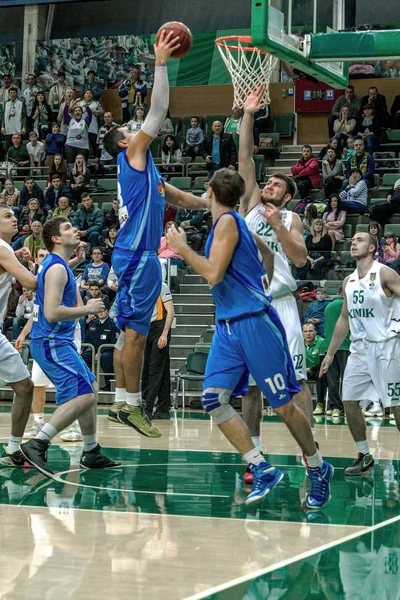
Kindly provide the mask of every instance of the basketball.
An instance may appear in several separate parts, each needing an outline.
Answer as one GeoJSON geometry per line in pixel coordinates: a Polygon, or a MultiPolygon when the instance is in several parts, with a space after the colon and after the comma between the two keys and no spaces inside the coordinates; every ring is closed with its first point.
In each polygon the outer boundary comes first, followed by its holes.
{"type": "Polygon", "coordinates": [[[164,30],[168,34],[171,30],[179,39],[180,47],[175,51],[171,54],[171,58],[179,58],[187,54],[187,52],[191,49],[193,41],[192,35],[190,30],[187,26],[180,22],[172,21],[173,22],[168,22],[161,26],[157,33],[156,38],[156,44],[158,43],[161,33],[164,30]]]}

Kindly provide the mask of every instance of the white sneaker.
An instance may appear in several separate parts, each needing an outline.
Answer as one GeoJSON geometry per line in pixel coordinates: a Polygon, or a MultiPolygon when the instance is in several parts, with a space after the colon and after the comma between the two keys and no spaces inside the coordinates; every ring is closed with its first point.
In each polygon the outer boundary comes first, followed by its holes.
{"type": "Polygon", "coordinates": [[[44,423],[43,426],[35,421],[30,429],[26,430],[23,436],[23,439],[30,439],[35,438],[38,433],[40,432],[43,427],[44,423]]]}
{"type": "Polygon", "coordinates": [[[74,422],[66,432],[61,434],[59,438],[63,441],[70,442],[76,442],[83,441],[83,439],[81,431],[78,423],[74,422]]]}
{"type": "Polygon", "coordinates": [[[364,412],[364,416],[367,417],[384,417],[384,412],[380,406],[374,405],[370,408],[370,409],[364,412]]]}

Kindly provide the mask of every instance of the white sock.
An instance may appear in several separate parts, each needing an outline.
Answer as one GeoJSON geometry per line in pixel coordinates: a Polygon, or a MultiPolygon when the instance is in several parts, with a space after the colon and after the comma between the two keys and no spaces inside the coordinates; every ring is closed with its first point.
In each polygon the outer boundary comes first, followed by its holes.
{"type": "Polygon", "coordinates": [[[313,426],[311,429],[313,437],[314,441],[315,440],[316,434],[316,430],[313,426]]]}
{"type": "Polygon", "coordinates": [[[318,450],[317,451],[314,455],[313,455],[309,457],[307,455],[307,463],[310,468],[317,468],[321,467],[322,463],[322,458],[318,450]]]}
{"type": "Polygon", "coordinates": [[[49,423],[46,423],[41,430],[34,439],[40,439],[49,442],[55,437],[58,433],[57,429],[49,423]]]}
{"type": "Polygon", "coordinates": [[[34,418],[34,422],[39,425],[42,426],[44,425],[44,413],[35,413],[33,414],[34,418]]]}
{"type": "Polygon", "coordinates": [[[126,402],[129,406],[138,407],[141,405],[142,398],[140,392],[136,393],[130,393],[126,392],[126,402]]]}
{"type": "Polygon", "coordinates": [[[10,435],[7,448],[8,453],[13,453],[19,450],[20,445],[22,441],[22,437],[19,437],[10,435]]]}
{"type": "Polygon", "coordinates": [[[94,449],[93,448],[97,446],[97,435],[95,434],[91,434],[93,435],[83,436],[84,452],[85,452],[89,451],[94,449]]]}
{"type": "Polygon", "coordinates": [[[260,452],[260,451],[255,448],[243,455],[243,457],[247,464],[259,465],[260,464],[265,462],[265,458],[263,456],[260,452]]]}
{"type": "Polygon", "coordinates": [[[126,403],[126,388],[116,388],[115,391],[115,403],[126,403]]]}
{"type": "Polygon", "coordinates": [[[363,440],[365,441],[356,442],[356,445],[357,451],[363,454],[367,454],[371,453],[369,451],[368,441],[367,440],[363,440]]]}
{"type": "Polygon", "coordinates": [[[261,440],[260,436],[252,436],[251,439],[255,447],[258,451],[261,451],[261,440]]]}

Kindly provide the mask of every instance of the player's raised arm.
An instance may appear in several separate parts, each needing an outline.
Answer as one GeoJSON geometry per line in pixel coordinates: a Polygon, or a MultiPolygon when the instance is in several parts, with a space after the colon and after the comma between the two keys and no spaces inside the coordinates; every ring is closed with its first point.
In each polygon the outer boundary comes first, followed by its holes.
{"type": "Polygon", "coordinates": [[[254,120],[254,114],[263,107],[262,99],[265,87],[261,86],[248,96],[243,107],[244,111],[240,132],[239,157],[239,173],[245,181],[246,192],[241,200],[239,212],[244,216],[255,206],[260,202],[260,192],[257,185],[254,161],[253,162],[254,140],[253,132],[254,120]]]}
{"type": "Polygon", "coordinates": [[[84,307],[84,305],[71,307],[63,306],[62,302],[64,291],[68,280],[66,268],[59,264],[55,264],[49,268],[46,274],[45,279],[44,310],[44,316],[50,323],[74,320],[89,314],[97,314],[105,309],[102,299],[90,299],[84,307]]]}
{"type": "Polygon", "coordinates": [[[176,188],[169,183],[165,183],[165,200],[167,203],[178,207],[194,209],[208,209],[208,199],[204,199],[194,195],[188,192],[185,192],[176,188]]]}
{"type": "Polygon", "coordinates": [[[271,249],[267,243],[263,241],[261,237],[253,232],[252,235],[254,239],[261,254],[263,265],[268,277],[268,281],[271,282],[274,272],[274,266],[275,252],[271,249]]]}
{"type": "Polygon", "coordinates": [[[0,264],[3,269],[9,273],[25,287],[31,289],[36,289],[36,277],[18,261],[16,257],[10,252],[9,252],[4,248],[0,248],[0,264]]]}

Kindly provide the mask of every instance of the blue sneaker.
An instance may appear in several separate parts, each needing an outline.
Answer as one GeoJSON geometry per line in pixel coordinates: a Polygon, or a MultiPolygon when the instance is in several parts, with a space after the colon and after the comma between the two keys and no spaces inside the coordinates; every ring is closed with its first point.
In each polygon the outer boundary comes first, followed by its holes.
{"type": "Polygon", "coordinates": [[[251,465],[252,473],[253,471],[254,480],[251,493],[247,497],[245,503],[248,506],[262,500],[283,478],[284,474],[276,468],[265,462],[258,465],[251,465]]]}
{"type": "Polygon", "coordinates": [[[311,484],[311,489],[306,499],[306,506],[311,509],[320,509],[330,500],[330,482],[334,474],[334,467],[329,463],[323,460],[321,467],[317,468],[308,468],[308,472],[311,484]]]}

